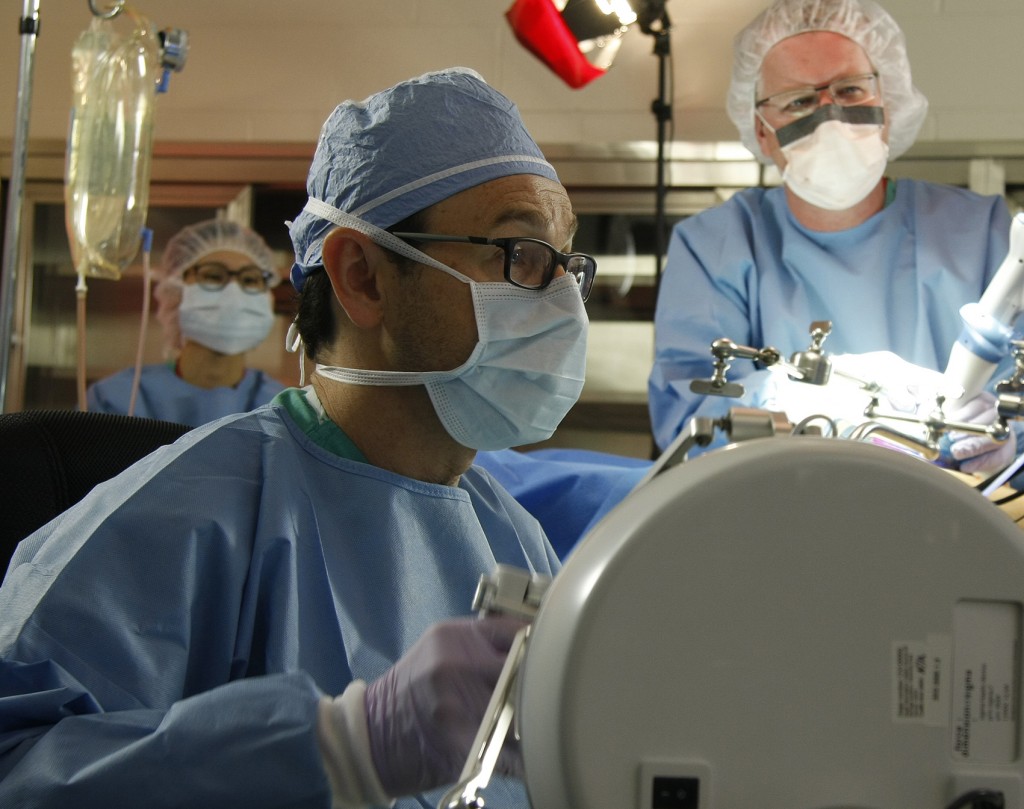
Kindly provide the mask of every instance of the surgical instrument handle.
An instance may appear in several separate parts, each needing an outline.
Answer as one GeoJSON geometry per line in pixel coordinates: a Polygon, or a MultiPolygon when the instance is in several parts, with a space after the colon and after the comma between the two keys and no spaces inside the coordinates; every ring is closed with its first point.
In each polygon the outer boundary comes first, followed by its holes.
{"type": "Polygon", "coordinates": [[[526,624],[515,636],[494,691],[458,782],[444,795],[438,805],[438,809],[483,809],[484,803],[478,792],[487,786],[493,773],[502,746],[513,722],[515,685],[520,665],[524,657],[530,626],[526,624]]]}

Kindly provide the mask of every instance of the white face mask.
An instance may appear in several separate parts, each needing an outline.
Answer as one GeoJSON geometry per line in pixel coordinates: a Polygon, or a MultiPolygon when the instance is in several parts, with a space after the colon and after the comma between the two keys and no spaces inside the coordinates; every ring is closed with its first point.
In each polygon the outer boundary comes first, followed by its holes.
{"type": "Polygon", "coordinates": [[[221,290],[207,290],[196,284],[183,284],[179,316],[179,323],[182,334],[187,338],[220,353],[230,355],[243,353],[254,348],[266,338],[273,324],[273,314],[270,292],[251,294],[243,291],[237,283],[230,282],[221,290]]]}
{"type": "Polygon", "coordinates": [[[782,175],[783,181],[795,194],[810,204],[828,210],[845,210],[864,199],[878,183],[886,168],[889,150],[882,136],[882,107],[865,107],[843,108],[826,105],[810,116],[778,130],[780,146],[787,163],[782,175]],[[850,113],[876,111],[870,116],[879,118],[878,122],[862,123],[850,118],[861,118],[850,113]],[[787,141],[787,130],[796,127],[803,131],[813,127],[808,133],[787,141]]]}
{"type": "Polygon", "coordinates": [[[464,278],[471,286],[479,340],[468,360],[451,371],[422,372],[370,371],[317,365],[317,373],[335,381],[368,385],[425,385],[441,424],[459,444],[477,450],[503,449],[542,441],[550,437],[581,394],[585,373],[588,320],[577,282],[571,276],[562,276],[541,291],[521,289],[505,283],[480,283],[464,278]]]}

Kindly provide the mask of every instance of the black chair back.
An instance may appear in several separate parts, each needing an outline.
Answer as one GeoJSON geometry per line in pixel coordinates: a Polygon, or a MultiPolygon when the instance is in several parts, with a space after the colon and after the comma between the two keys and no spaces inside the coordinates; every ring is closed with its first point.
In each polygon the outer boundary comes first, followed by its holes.
{"type": "Polygon", "coordinates": [[[63,410],[36,410],[0,415],[0,579],[6,570],[11,555],[20,540],[80,500],[97,484],[114,476],[161,445],[170,443],[192,428],[182,424],[124,415],[63,410]]]}

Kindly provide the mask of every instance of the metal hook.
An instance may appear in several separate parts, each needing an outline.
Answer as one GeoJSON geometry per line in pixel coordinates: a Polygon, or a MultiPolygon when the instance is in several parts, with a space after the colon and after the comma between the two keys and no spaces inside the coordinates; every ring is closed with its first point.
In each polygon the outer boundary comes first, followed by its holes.
{"type": "Polygon", "coordinates": [[[115,0],[113,6],[106,11],[102,11],[97,8],[96,0],[88,0],[88,4],[91,12],[94,16],[109,20],[114,18],[122,11],[125,4],[125,0],[115,0]]]}

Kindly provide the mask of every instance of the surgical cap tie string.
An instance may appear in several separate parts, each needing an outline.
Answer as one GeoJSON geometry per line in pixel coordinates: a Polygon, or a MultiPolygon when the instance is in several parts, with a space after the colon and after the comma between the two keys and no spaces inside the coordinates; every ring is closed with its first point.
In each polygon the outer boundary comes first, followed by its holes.
{"type": "Polygon", "coordinates": [[[385,230],[369,223],[351,214],[342,211],[321,200],[310,197],[303,209],[340,227],[347,227],[363,234],[382,247],[419,263],[432,267],[448,274],[466,283],[471,283],[471,279],[414,247],[385,230]]]}

